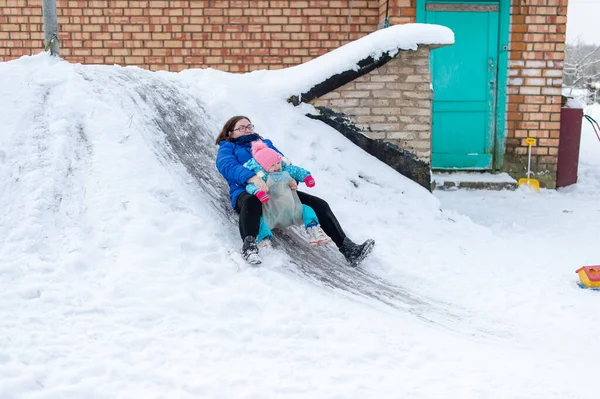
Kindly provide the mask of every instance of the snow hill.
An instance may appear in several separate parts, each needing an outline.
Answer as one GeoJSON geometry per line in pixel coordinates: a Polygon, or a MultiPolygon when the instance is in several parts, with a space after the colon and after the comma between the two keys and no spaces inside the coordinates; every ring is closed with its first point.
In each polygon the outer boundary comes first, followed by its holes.
{"type": "Polygon", "coordinates": [[[583,264],[600,263],[597,247],[599,209],[596,164],[583,169],[587,189],[574,188],[533,197],[526,193],[443,193],[436,197],[353,145],[335,130],[304,116],[311,106],[294,107],[283,100],[277,85],[264,85],[269,73],[232,75],[212,70],[152,73],[134,67],[73,65],[42,54],[0,64],[0,399],[41,398],[571,398],[583,399],[598,397],[582,377],[595,369],[600,352],[595,342],[600,323],[592,312],[599,295],[576,287],[574,270],[583,264]],[[334,247],[313,250],[304,245],[299,229],[282,234],[262,268],[249,268],[237,253],[241,243],[223,180],[214,168],[215,138],[225,120],[236,114],[248,115],[261,135],[269,138],[297,164],[310,169],[318,184],[310,192],[327,199],[349,236],[357,241],[370,237],[377,241],[376,250],[360,270],[347,269],[334,247]],[[520,225],[531,212],[538,223],[520,225]]]}

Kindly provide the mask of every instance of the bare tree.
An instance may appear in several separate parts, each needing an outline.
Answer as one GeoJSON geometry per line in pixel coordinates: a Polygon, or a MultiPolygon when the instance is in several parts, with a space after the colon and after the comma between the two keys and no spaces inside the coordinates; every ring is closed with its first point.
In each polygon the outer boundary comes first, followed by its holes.
{"type": "Polygon", "coordinates": [[[46,51],[50,51],[51,55],[59,55],[60,50],[59,46],[57,17],[56,0],[43,0],[42,5],[44,28],[44,44],[46,51]]]}

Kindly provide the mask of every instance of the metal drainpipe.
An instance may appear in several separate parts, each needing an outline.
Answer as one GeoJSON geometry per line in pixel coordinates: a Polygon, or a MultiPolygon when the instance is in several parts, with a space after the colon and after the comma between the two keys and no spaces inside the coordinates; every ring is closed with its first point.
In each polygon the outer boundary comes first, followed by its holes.
{"type": "Polygon", "coordinates": [[[384,27],[386,28],[390,26],[389,19],[389,0],[386,0],[386,14],[384,22],[384,27]]]}
{"type": "Polygon", "coordinates": [[[389,0],[386,0],[386,9],[385,18],[383,22],[378,23],[377,29],[381,29],[386,28],[390,26],[389,19],[389,0]]]}

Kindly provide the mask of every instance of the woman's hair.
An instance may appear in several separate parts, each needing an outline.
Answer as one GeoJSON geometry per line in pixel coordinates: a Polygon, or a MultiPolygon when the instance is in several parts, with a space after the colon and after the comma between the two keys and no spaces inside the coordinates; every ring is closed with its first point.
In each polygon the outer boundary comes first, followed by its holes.
{"type": "Polygon", "coordinates": [[[224,125],[221,131],[217,137],[216,142],[217,146],[221,141],[227,140],[225,141],[231,141],[230,133],[232,133],[235,126],[237,122],[243,119],[247,119],[250,123],[251,122],[249,118],[245,116],[239,115],[230,118],[224,125]]]}

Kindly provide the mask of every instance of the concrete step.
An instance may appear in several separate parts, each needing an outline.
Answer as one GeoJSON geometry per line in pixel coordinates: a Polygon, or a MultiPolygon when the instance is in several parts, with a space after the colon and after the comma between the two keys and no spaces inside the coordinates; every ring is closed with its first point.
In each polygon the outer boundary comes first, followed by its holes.
{"type": "Polygon", "coordinates": [[[506,173],[474,172],[464,172],[466,171],[454,172],[445,171],[443,172],[437,171],[432,173],[432,187],[436,190],[476,189],[487,190],[516,190],[518,187],[518,182],[506,173]]]}

